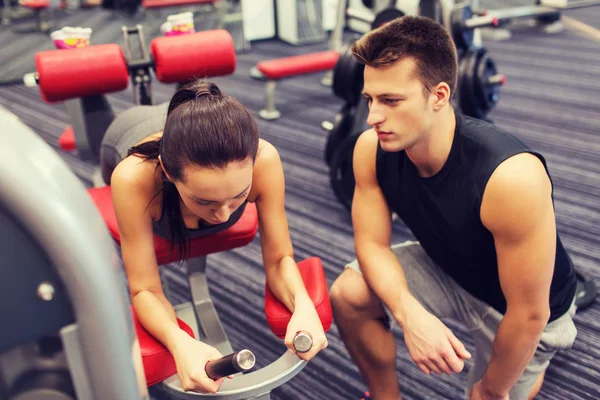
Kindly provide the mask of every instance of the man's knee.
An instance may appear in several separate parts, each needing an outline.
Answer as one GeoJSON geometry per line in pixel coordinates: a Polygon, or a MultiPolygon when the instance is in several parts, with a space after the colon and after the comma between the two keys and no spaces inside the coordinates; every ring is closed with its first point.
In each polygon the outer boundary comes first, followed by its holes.
{"type": "Polygon", "coordinates": [[[346,268],[333,284],[330,289],[330,298],[333,310],[336,317],[357,317],[366,314],[380,317],[383,313],[383,309],[379,300],[369,287],[362,274],[350,269],[346,268]]]}

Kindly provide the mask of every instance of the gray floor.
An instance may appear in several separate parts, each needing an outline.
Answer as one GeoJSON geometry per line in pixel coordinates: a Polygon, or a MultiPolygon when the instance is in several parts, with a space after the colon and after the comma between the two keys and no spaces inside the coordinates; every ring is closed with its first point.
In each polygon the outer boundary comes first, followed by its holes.
{"type": "MultiPolygon", "coordinates": [[[[508,77],[498,105],[491,115],[496,124],[509,130],[546,156],[554,181],[558,229],[577,266],[600,281],[600,218],[600,44],[571,31],[549,36],[534,30],[518,29],[510,41],[484,43],[502,72],[508,77]]],[[[257,119],[262,137],[276,145],[283,161],[287,180],[286,201],[290,229],[297,259],[313,256],[322,257],[329,285],[340,272],[345,262],[354,258],[350,217],[336,200],[330,187],[323,158],[325,135],[319,126],[322,120],[333,118],[341,105],[328,88],[319,85],[320,74],[285,80],[278,87],[277,102],[283,117],[274,123],[257,119]]],[[[235,348],[248,347],[255,352],[261,365],[275,359],[283,347],[268,330],[263,313],[264,274],[262,270],[259,242],[255,240],[250,246],[210,257],[209,277],[216,304],[235,348]]],[[[548,368],[547,377],[539,399],[600,399],[600,341],[600,303],[598,299],[593,306],[575,316],[579,334],[573,349],[560,353],[548,368]]],[[[366,389],[341,342],[335,325],[328,334],[330,346],[296,378],[274,392],[274,399],[359,399],[366,389]]],[[[235,96],[256,116],[263,103],[263,85],[248,76],[250,68],[260,60],[324,49],[327,44],[293,47],[274,40],[252,44],[251,52],[239,55],[237,71],[232,76],[215,79],[224,91],[235,96]]],[[[0,88],[0,103],[16,114],[53,146],[57,147],[57,138],[68,123],[64,105],[43,103],[35,89],[13,86],[0,88]]],[[[466,370],[457,376],[429,377],[422,375],[411,361],[397,331],[399,379],[407,399],[461,399],[466,370]]],[[[50,39],[42,35],[16,35],[8,28],[0,27],[0,80],[18,77],[34,69],[33,57],[36,51],[53,48],[50,39]]],[[[60,25],[93,27],[92,43],[120,42],[120,26],[137,22],[97,9],[76,12],[61,19],[60,25]]],[[[90,183],[92,166],[78,160],[76,154],[63,154],[67,161],[86,184],[90,183]]],[[[186,300],[184,276],[175,267],[167,273],[175,291],[174,302],[186,300]]],[[[600,7],[568,13],[597,28],[600,24],[600,7]]],[[[108,96],[117,112],[133,105],[131,89],[108,96]]],[[[155,84],[154,91],[156,102],[167,101],[174,88],[155,84]]],[[[411,235],[398,223],[394,233],[395,241],[408,239],[411,235]]],[[[452,330],[472,349],[472,344],[464,329],[453,325],[452,330]]],[[[484,2],[497,9],[500,3],[484,2]]]]}

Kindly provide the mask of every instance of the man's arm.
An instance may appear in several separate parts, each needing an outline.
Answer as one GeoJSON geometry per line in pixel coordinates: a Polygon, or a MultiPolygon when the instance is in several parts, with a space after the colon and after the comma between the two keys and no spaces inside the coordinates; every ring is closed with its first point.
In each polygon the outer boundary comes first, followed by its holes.
{"type": "Polygon", "coordinates": [[[499,279],[507,304],[507,310],[497,332],[493,347],[492,357],[482,381],[483,389],[491,396],[506,396],[518,379],[533,356],[550,315],[549,294],[554,268],[556,245],[556,231],[551,182],[540,160],[532,154],[524,153],[510,158],[501,164],[492,175],[483,196],[481,211],[482,222],[493,235],[497,254],[499,279]]]}
{"type": "Polygon", "coordinates": [[[381,300],[390,310],[401,325],[405,322],[405,305],[417,302],[409,291],[404,273],[390,246],[391,236],[391,213],[377,181],[376,172],[376,155],[378,140],[374,130],[368,130],[361,135],[356,144],[353,156],[354,174],[356,183],[352,206],[352,218],[354,231],[355,249],[361,270],[369,286],[381,300]]]}
{"type": "Polygon", "coordinates": [[[464,346],[444,324],[435,316],[429,313],[410,292],[403,269],[390,247],[391,233],[391,217],[389,208],[377,181],[376,172],[376,155],[378,140],[374,130],[368,130],[358,139],[353,156],[354,174],[356,182],[352,208],[356,253],[365,280],[380,300],[387,306],[403,329],[405,342],[413,360],[422,372],[426,374],[433,372],[437,374],[459,372],[464,368],[463,359],[471,358],[464,346]]]}

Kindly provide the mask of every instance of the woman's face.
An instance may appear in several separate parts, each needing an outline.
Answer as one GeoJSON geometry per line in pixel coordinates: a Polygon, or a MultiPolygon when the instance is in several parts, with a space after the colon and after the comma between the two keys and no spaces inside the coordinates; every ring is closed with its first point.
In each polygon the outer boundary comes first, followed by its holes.
{"type": "Polygon", "coordinates": [[[250,158],[241,162],[233,162],[221,169],[192,166],[184,167],[183,180],[174,182],[182,200],[189,210],[209,224],[219,224],[227,221],[232,213],[242,205],[247,198],[251,189],[253,169],[253,162],[250,158]]]}

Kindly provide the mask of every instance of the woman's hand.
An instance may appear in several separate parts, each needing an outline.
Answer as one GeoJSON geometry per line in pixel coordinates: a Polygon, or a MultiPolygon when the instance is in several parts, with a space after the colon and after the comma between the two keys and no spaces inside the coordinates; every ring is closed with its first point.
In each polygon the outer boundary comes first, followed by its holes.
{"type": "Polygon", "coordinates": [[[318,354],[318,352],[326,348],[328,344],[322,324],[312,301],[307,297],[296,302],[294,312],[288,324],[285,339],[285,344],[290,351],[301,359],[308,361],[318,354]],[[301,331],[309,333],[312,338],[312,348],[308,351],[303,353],[297,352],[294,348],[293,341],[296,334],[301,331]]]}
{"type": "Polygon", "coordinates": [[[216,393],[223,383],[224,378],[214,380],[208,377],[205,371],[205,367],[208,361],[219,359],[223,356],[217,349],[193,338],[183,331],[181,331],[181,335],[176,338],[172,353],[176,363],[177,371],[181,384],[183,390],[201,393],[216,393]]]}

